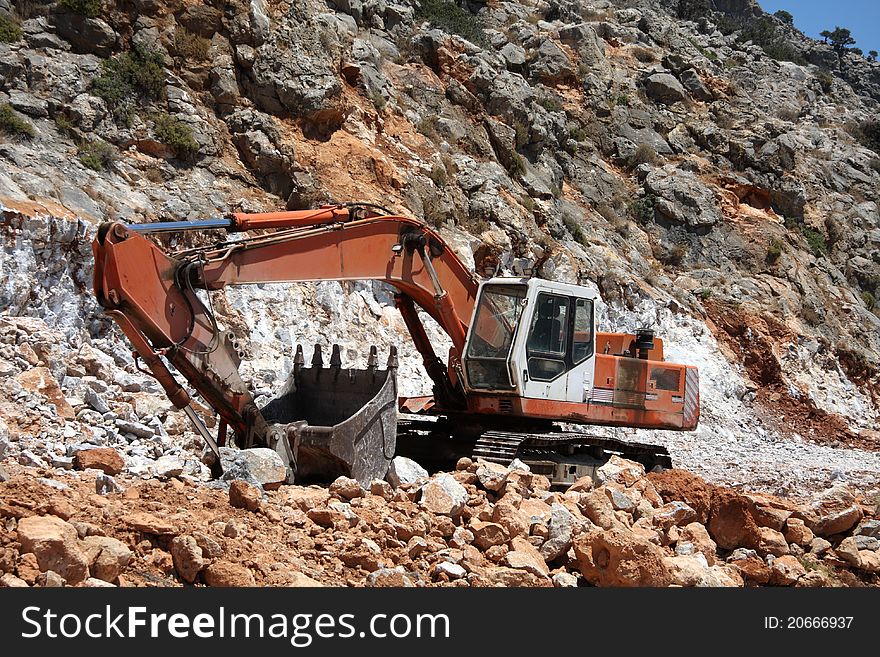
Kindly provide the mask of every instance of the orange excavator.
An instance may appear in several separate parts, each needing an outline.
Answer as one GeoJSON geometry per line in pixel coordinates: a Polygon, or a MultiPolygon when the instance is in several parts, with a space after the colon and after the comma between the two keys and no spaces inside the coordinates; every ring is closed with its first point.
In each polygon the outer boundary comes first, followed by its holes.
{"type": "Polygon", "coordinates": [[[444,467],[464,455],[507,464],[517,457],[559,486],[592,473],[614,453],[642,462],[647,468],[672,466],[665,448],[584,433],[584,425],[680,430],[695,430],[699,416],[698,368],[663,361],[663,342],[648,329],[631,334],[598,332],[595,317],[596,293],[588,288],[536,278],[492,278],[479,281],[435,231],[420,222],[371,204],[357,203],[278,213],[236,214],[216,219],[138,224],[104,223],[93,244],[95,261],[94,288],[97,300],[130,340],[137,367],[142,360],[176,407],[183,410],[211,449],[214,472],[220,471],[220,447],[232,440],[238,448],[267,447],[278,452],[289,466],[288,482],[304,483],[346,475],[365,483],[384,476],[395,453],[408,455],[428,466],[444,467]],[[231,285],[327,280],[379,280],[395,288],[395,301],[433,385],[432,397],[397,398],[397,349],[392,346],[385,370],[379,367],[377,348],[372,346],[365,369],[342,368],[339,346],[334,344],[327,368],[318,345],[307,368],[301,345],[297,347],[292,371],[274,398],[260,406],[238,370],[245,353],[238,335],[222,328],[212,309],[211,294],[231,285]],[[224,230],[230,235],[212,244],[170,252],[148,236],[167,232],[224,230]],[[417,309],[431,316],[452,340],[446,363],[435,354],[417,309]],[[173,367],[220,417],[215,438],[193,408],[191,396],[172,372],[173,367]]]}

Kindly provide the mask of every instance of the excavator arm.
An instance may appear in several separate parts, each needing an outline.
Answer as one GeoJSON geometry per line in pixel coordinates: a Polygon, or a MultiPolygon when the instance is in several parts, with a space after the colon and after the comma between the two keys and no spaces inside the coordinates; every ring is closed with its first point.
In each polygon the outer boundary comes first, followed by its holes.
{"type": "Polygon", "coordinates": [[[216,453],[213,439],[191,410],[189,394],[178,383],[164,362],[170,362],[221,416],[220,445],[224,442],[225,425],[234,429],[239,447],[265,445],[277,448],[266,421],[237,370],[244,353],[235,335],[219,329],[211,305],[200,297],[199,290],[214,291],[232,285],[296,281],[351,280],[381,280],[397,289],[396,301],[434,384],[436,396],[448,407],[464,405],[460,361],[479,283],[437,234],[419,222],[357,206],[331,206],[315,210],[259,214],[235,214],[215,221],[133,225],[103,224],[93,245],[96,266],[94,280],[96,298],[122,329],[176,407],[184,409],[216,453]],[[269,232],[168,254],[141,233],[222,228],[235,232],[275,229],[269,232]],[[447,367],[435,356],[414,306],[424,309],[453,340],[447,367]]]}

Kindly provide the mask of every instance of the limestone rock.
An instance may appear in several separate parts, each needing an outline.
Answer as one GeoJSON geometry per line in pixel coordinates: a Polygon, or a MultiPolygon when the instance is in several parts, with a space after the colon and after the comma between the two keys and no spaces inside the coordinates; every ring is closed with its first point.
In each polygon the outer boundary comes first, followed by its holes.
{"type": "Polygon", "coordinates": [[[234,450],[227,448],[221,448],[221,462],[224,468],[223,481],[231,481],[237,478],[257,483],[267,490],[278,489],[287,479],[288,474],[287,466],[276,451],[266,448],[253,448],[241,450],[234,450]]]}
{"type": "Polygon", "coordinates": [[[262,492],[254,486],[242,480],[235,480],[230,484],[229,493],[229,501],[231,506],[245,509],[249,511],[256,511],[260,506],[262,499],[262,492]]]}
{"type": "Polygon", "coordinates": [[[97,448],[93,449],[85,449],[77,451],[74,457],[74,461],[75,467],[82,470],[90,468],[100,470],[105,473],[112,476],[120,473],[125,467],[125,462],[122,456],[113,448],[97,448]]]}
{"type": "Polygon", "coordinates": [[[366,586],[371,587],[383,587],[410,588],[416,585],[408,575],[403,567],[398,566],[394,568],[383,568],[370,573],[366,581],[366,586]]]}
{"type": "Polygon", "coordinates": [[[489,522],[477,521],[471,523],[469,527],[473,535],[474,544],[482,550],[486,550],[493,546],[507,543],[511,538],[506,528],[500,524],[489,522]]]}
{"type": "Polygon", "coordinates": [[[450,475],[446,473],[441,473],[431,478],[420,490],[420,505],[432,513],[456,518],[461,512],[468,499],[468,494],[464,487],[460,484],[450,475]]]}
{"type": "Polygon", "coordinates": [[[198,545],[196,540],[192,536],[186,535],[179,535],[172,540],[170,549],[175,569],[182,579],[189,583],[193,583],[197,578],[199,573],[205,566],[202,550],[198,545]]]}
{"type": "Polygon", "coordinates": [[[645,89],[649,97],[662,103],[667,104],[673,104],[677,102],[688,100],[688,94],[682,85],[673,75],[666,73],[655,73],[647,78],[645,82],[645,89]]]}
{"type": "Polygon", "coordinates": [[[588,532],[574,539],[574,550],[580,572],[594,586],[637,586],[664,587],[672,583],[672,576],[664,561],[665,555],[661,547],[635,536],[625,529],[608,529],[588,532]]]}
{"type": "Polygon", "coordinates": [[[428,478],[428,472],[417,463],[411,459],[401,456],[397,456],[392,459],[386,478],[393,487],[397,488],[403,485],[411,485],[420,483],[428,478]]]}
{"type": "Polygon", "coordinates": [[[787,542],[796,544],[804,547],[810,545],[814,538],[813,532],[807,527],[802,519],[794,518],[788,518],[785,523],[784,536],[787,542]]]}
{"type": "Polygon", "coordinates": [[[528,541],[522,538],[518,537],[511,540],[512,550],[507,553],[504,560],[507,566],[512,568],[523,569],[535,575],[541,576],[545,576],[549,575],[549,568],[538,550],[528,541]]]}
{"type": "Polygon", "coordinates": [[[837,485],[813,497],[809,506],[804,512],[795,513],[796,517],[800,516],[808,528],[817,536],[826,537],[845,532],[855,526],[862,517],[862,511],[849,488],[844,485],[837,485]]]}
{"type": "Polygon", "coordinates": [[[788,544],[784,536],[779,532],[767,527],[759,527],[758,532],[758,542],[756,548],[759,553],[780,556],[789,554],[789,549],[788,544]]]}
{"type": "Polygon", "coordinates": [[[341,476],[332,482],[329,489],[330,493],[338,495],[345,500],[350,500],[364,495],[364,490],[357,480],[347,477],[341,476]]]}
{"type": "Polygon", "coordinates": [[[90,573],[94,577],[107,582],[115,582],[123,570],[130,562],[133,555],[129,547],[117,539],[105,536],[89,535],[82,539],[83,550],[90,565],[90,573]]]}
{"type": "Polygon", "coordinates": [[[33,516],[20,519],[17,528],[22,553],[33,553],[41,571],[53,570],[70,583],[75,584],[81,582],[89,576],[88,560],[78,546],[78,536],[75,528],[64,520],[55,516],[33,516]]]}
{"type": "Polygon", "coordinates": [[[248,568],[243,565],[221,560],[212,562],[205,570],[204,573],[205,582],[210,586],[215,587],[251,587],[255,586],[255,581],[252,573],[248,568]]]}
{"type": "Polygon", "coordinates": [[[166,520],[145,512],[135,512],[123,518],[124,522],[136,530],[146,533],[158,535],[168,535],[176,533],[174,524],[166,520]]]}
{"type": "Polygon", "coordinates": [[[617,455],[612,455],[608,462],[596,470],[596,477],[600,486],[610,482],[618,484],[625,487],[629,487],[645,476],[645,469],[642,464],[623,458],[617,455]]]}
{"type": "Polygon", "coordinates": [[[774,560],[771,566],[771,574],[770,583],[779,586],[791,586],[797,583],[798,579],[806,574],[806,570],[802,564],[794,557],[790,555],[786,555],[778,557],[774,560]]]}

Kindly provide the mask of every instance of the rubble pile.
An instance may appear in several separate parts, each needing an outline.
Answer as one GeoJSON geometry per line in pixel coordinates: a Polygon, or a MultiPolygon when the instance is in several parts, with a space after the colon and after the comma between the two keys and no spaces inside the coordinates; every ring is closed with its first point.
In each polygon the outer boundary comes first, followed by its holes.
{"type": "MultiPolygon", "coordinates": [[[[398,474],[364,488],[355,480],[341,476],[328,487],[280,486],[278,481],[202,484],[185,475],[162,481],[119,473],[115,492],[100,491],[105,465],[115,461],[107,456],[84,462],[83,471],[10,464],[0,488],[0,583],[5,586],[473,586],[562,587],[585,586],[830,586],[876,584],[880,575],[880,525],[875,508],[843,486],[831,488],[801,505],[765,494],[745,494],[710,484],[680,469],[646,474],[642,465],[615,456],[592,477],[582,479],[564,491],[551,491],[550,482],[516,460],[508,467],[462,457],[454,472],[424,473],[403,482],[398,474]]],[[[392,472],[419,473],[419,465],[397,456],[392,472]]]]}

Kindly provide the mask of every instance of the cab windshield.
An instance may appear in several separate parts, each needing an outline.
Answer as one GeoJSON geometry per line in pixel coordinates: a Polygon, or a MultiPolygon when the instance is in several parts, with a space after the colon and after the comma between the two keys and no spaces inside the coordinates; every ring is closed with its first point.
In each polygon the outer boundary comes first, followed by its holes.
{"type": "Polygon", "coordinates": [[[508,372],[507,362],[518,324],[523,311],[527,287],[520,285],[492,285],[484,286],[476,314],[467,351],[467,371],[469,384],[474,388],[495,389],[509,389],[513,386],[508,372]]]}

